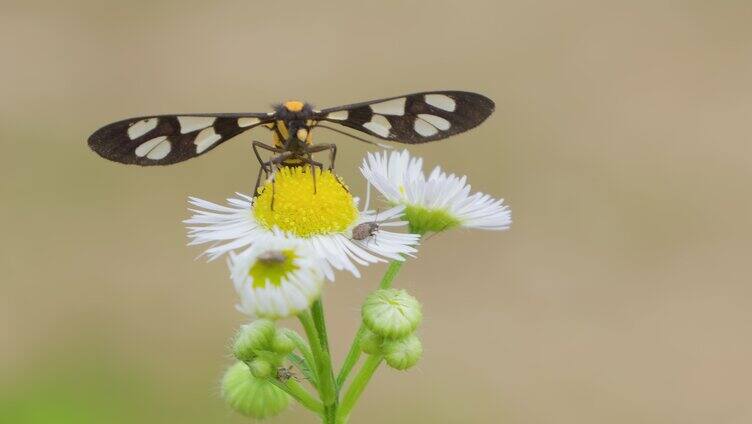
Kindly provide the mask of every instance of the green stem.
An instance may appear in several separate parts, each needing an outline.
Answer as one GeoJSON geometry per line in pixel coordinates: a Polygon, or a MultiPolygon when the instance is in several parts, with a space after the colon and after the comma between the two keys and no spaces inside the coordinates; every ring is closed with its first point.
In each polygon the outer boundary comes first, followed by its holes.
{"type": "Polygon", "coordinates": [[[325,417],[334,423],[336,415],[338,396],[335,383],[326,326],[322,300],[319,299],[313,303],[311,309],[312,317],[318,334],[323,352],[326,356],[321,371],[321,385],[324,390],[322,394],[322,399],[325,409],[325,417]]]}
{"type": "Polygon", "coordinates": [[[311,307],[311,311],[316,328],[320,338],[322,347],[326,350],[329,351],[328,339],[324,315],[323,306],[321,299],[317,299],[311,307]]]}
{"type": "Polygon", "coordinates": [[[313,316],[307,311],[297,315],[307,335],[318,373],[318,392],[324,406],[324,411],[323,416],[325,424],[334,424],[336,409],[336,397],[330,357],[328,351],[324,349],[313,316]]]}
{"type": "Polygon", "coordinates": [[[327,352],[323,348],[313,319],[310,312],[302,312],[298,317],[307,335],[317,369],[319,387],[318,388],[324,405],[331,405],[333,402],[332,398],[333,386],[327,377],[331,369],[331,361],[327,352]]]}
{"type": "MultiPolygon", "coordinates": [[[[338,394],[344,385],[352,369],[357,363],[361,355],[360,343],[360,339],[365,331],[365,327],[362,323],[355,336],[345,360],[336,380],[338,394]]],[[[382,278],[379,288],[384,289],[391,288],[393,281],[401,269],[405,261],[391,261],[385,273],[382,278]]]]}
{"type": "MultiPolygon", "coordinates": [[[[297,332],[289,329],[284,329],[287,336],[292,340],[296,347],[300,352],[303,356],[306,364],[311,373],[317,377],[318,376],[318,372],[314,358],[310,347],[297,332]]],[[[316,387],[318,378],[316,378],[310,382],[316,387]]]]}
{"type": "Polygon", "coordinates": [[[283,383],[277,379],[270,376],[268,380],[287,393],[301,404],[308,409],[318,414],[323,414],[324,408],[321,402],[316,399],[298,383],[291,379],[283,383]]]}
{"type": "Polygon", "coordinates": [[[391,261],[387,270],[382,278],[379,288],[384,289],[390,288],[394,279],[399,272],[405,261],[391,261]]]}
{"type": "Polygon", "coordinates": [[[344,396],[337,415],[337,423],[346,423],[349,415],[354,406],[370,380],[372,376],[383,360],[383,356],[379,355],[370,355],[365,361],[363,365],[356,375],[344,396]]]}
{"type": "Polygon", "coordinates": [[[354,338],[349,351],[341,368],[336,381],[338,394],[352,369],[357,363],[361,355],[360,340],[365,330],[365,329],[362,323],[354,338]]]}

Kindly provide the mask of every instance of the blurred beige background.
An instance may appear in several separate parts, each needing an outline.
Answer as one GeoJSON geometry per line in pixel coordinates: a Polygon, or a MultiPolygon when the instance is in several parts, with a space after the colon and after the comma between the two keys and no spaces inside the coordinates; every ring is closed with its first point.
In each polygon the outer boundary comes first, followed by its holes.
{"type": "MultiPolygon", "coordinates": [[[[324,2],[99,2],[5,2],[0,12],[0,179],[2,242],[0,257],[0,423],[246,423],[228,409],[218,396],[218,380],[229,359],[227,345],[243,317],[232,308],[235,298],[224,264],[193,260],[201,249],[185,247],[186,195],[220,201],[236,191],[249,191],[257,170],[247,143],[267,133],[247,134],[198,160],[159,169],[129,167],[107,162],[89,151],[84,140],[98,127],[115,120],[149,113],[263,111],[273,102],[300,97],[322,107],[429,89],[462,89],[482,92],[497,101],[497,112],[479,129],[444,142],[412,148],[430,164],[468,175],[474,188],[507,199],[515,212],[513,229],[505,234],[459,231],[430,239],[397,281],[420,298],[427,313],[422,336],[427,351],[417,370],[405,374],[381,370],[352,417],[355,423],[752,423],[752,286],[750,282],[751,215],[752,5],[748,1],[324,2]]],[[[359,303],[385,268],[374,265],[360,281],[343,274],[324,293],[337,362],[342,359],[357,324],[359,303]]],[[[340,144],[339,172],[361,193],[364,186],[355,167],[367,147],[334,134],[318,133],[340,144]]],[[[298,407],[271,422],[302,423],[315,422],[298,407]]]]}

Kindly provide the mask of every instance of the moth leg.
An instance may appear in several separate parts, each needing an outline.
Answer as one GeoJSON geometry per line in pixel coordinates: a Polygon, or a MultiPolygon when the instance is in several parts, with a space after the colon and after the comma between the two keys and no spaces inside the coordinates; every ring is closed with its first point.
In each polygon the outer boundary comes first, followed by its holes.
{"type": "Polygon", "coordinates": [[[262,166],[267,162],[262,159],[260,154],[258,150],[260,148],[270,152],[279,154],[287,151],[285,150],[270,146],[262,142],[253,139],[252,143],[252,147],[255,155],[258,161],[262,166]]]}
{"type": "MultiPolygon", "coordinates": [[[[337,146],[334,144],[319,144],[312,147],[307,151],[310,153],[314,153],[326,151],[328,150],[330,153],[330,164],[328,170],[333,172],[337,151],[337,146]]],[[[342,181],[338,176],[334,175],[337,180],[346,192],[350,192],[348,188],[342,181]]]]}
{"type": "Polygon", "coordinates": [[[258,174],[253,196],[256,197],[258,194],[258,189],[260,185],[261,178],[262,172],[266,173],[267,179],[272,171],[273,158],[268,161],[264,161],[260,154],[258,149],[260,148],[273,153],[280,154],[287,152],[283,149],[276,148],[256,140],[252,140],[252,148],[255,155],[259,163],[261,168],[258,174]]]}
{"type": "MultiPolygon", "coordinates": [[[[261,164],[253,192],[253,198],[257,197],[260,193],[258,192],[262,175],[262,174],[265,170],[265,166],[262,162],[261,164]]],[[[268,171],[266,174],[268,178],[268,171]]]]}
{"type": "MultiPolygon", "coordinates": [[[[259,195],[258,191],[260,184],[262,174],[266,169],[265,161],[261,157],[257,147],[261,147],[259,146],[267,147],[266,145],[258,141],[254,140],[252,143],[252,149],[259,163],[260,167],[255,186],[253,192],[253,196],[254,198],[259,195]]],[[[268,178],[268,170],[266,174],[268,178]]]]}
{"type": "Polygon", "coordinates": [[[329,169],[330,171],[334,169],[334,165],[336,157],[337,150],[337,146],[334,144],[319,144],[312,147],[307,150],[308,153],[316,153],[326,151],[328,150],[330,153],[330,158],[329,156],[330,162],[329,169]]]}
{"type": "Polygon", "coordinates": [[[270,178],[272,185],[272,198],[270,204],[270,209],[274,211],[274,203],[276,190],[275,185],[275,179],[277,166],[294,155],[292,152],[284,151],[284,153],[280,153],[278,156],[274,157],[264,164],[269,167],[271,174],[270,178]]]}
{"type": "Polygon", "coordinates": [[[313,181],[313,186],[314,196],[317,192],[316,175],[316,171],[314,162],[312,159],[310,151],[307,155],[306,161],[310,166],[311,173],[313,181]]]}
{"type": "Polygon", "coordinates": [[[321,163],[312,159],[310,159],[310,163],[314,165],[319,168],[319,171],[323,172],[323,167],[325,166],[321,163]]]}
{"type": "Polygon", "coordinates": [[[329,170],[331,171],[334,169],[336,156],[337,152],[337,146],[334,144],[329,144],[330,156],[330,163],[329,170]]]}

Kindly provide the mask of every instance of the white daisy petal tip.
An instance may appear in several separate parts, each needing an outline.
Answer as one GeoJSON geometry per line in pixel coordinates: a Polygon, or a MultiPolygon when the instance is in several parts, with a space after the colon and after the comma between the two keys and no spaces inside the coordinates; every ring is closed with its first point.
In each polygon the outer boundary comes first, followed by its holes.
{"type": "Polygon", "coordinates": [[[369,153],[362,163],[360,170],[364,177],[392,204],[405,206],[404,215],[412,231],[421,234],[432,232],[439,232],[458,227],[491,230],[507,230],[511,224],[511,209],[503,203],[503,199],[495,199],[483,193],[470,194],[470,186],[467,182],[467,177],[446,173],[438,166],[433,169],[427,179],[422,169],[422,158],[410,156],[407,150],[389,152],[369,153]]]}

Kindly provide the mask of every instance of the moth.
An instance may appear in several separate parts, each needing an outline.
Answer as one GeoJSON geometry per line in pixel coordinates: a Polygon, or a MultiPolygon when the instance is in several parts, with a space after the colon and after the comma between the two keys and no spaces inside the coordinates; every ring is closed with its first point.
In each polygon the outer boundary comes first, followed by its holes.
{"type": "Polygon", "coordinates": [[[328,168],[333,169],[338,146],[331,143],[313,143],[312,132],[318,128],[325,128],[367,143],[379,144],[327,125],[334,124],[356,130],[381,140],[400,143],[417,144],[440,140],[476,127],[494,112],[494,102],[483,95],[464,91],[431,91],[381,99],[318,110],[308,103],[297,101],[288,101],[275,106],[271,113],[232,113],[159,115],[130,118],[106,125],[93,133],[88,140],[89,147],[104,158],[117,162],[144,166],[165,165],[181,162],[204,154],[238,135],[256,127],[264,127],[272,132],[272,145],[253,140],[251,146],[260,165],[256,189],[264,172],[269,177],[279,166],[309,166],[323,169],[324,165],[312,157],[316,153],[327,152],[329,156],[328,168]],[[260,150],[270,152],[271,159],[263,159],[260,150]]]}

